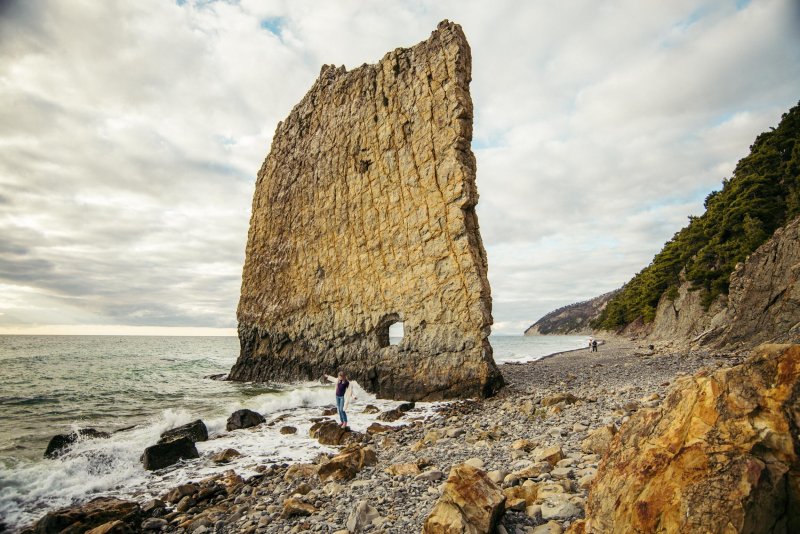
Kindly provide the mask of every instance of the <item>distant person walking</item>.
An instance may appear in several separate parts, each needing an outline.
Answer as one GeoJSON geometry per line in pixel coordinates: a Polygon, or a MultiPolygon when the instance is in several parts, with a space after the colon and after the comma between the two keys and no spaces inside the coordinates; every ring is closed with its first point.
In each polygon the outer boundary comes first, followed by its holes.
{"type": "Polygon", "coordinates": [[[350,402],[353,397],[353,390],[344,372],[340,371],[337,379],[326,374],[324,376],[327,380],[336,384],[336,389],[335,394],[337,411],[340,419],[340,427],[347,427],[348,420],[347,417],[346,410],[349,406],[350,402]]]}
{"type": "Polygon", "coordinates": [[[597,340],[593,340],[591,345],[592,347],[592,352],[597,352],[597,347],[598,345],[597,340]]]}
{"type": "Polygon", "coordinates": [[[594,338],[590,336],[588,340],[588,348],[592,349],[593,345],[594,338]]]}

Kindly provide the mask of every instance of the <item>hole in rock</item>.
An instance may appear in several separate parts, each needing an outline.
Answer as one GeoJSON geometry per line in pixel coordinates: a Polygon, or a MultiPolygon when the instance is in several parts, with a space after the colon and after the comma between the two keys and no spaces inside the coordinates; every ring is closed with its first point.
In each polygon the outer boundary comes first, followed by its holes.
{"type": "Polygon", "coordinates": [[[404,336],[404,323],[400,321],[394,323],[389,326],[389,344],[393,346],[399,345],[401,343],[404,336]]]}

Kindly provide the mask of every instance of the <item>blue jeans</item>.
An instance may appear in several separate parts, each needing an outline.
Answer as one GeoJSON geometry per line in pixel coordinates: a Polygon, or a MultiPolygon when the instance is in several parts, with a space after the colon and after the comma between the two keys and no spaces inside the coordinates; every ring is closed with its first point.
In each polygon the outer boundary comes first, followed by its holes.
{"type": "Polygon", "coordinates": [[[340,421],[341,423],[347,423],[347,416],[344,410],[344,405],[345,401],[344,396],[336,396],[336,404],[340,421]]]}

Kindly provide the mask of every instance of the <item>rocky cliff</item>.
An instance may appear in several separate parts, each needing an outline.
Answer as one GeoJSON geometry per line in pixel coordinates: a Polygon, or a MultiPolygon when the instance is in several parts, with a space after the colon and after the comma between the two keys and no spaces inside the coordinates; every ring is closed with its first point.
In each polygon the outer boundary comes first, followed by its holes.
{"type": "Polygon", "coordinates": [[[475,181],[476,164],[471,148],[473,109],[470,95],[471,51],[460,26],[444,20],[424,43],[387,53],[379,63],[347,71],[343,67],[323,66],[318,79],[304,98],[277,128],[270,152],[257,176],[238,313],[241,353],[229,376],[234,380],[281,380],[312,379],[342,369],[367,389],[382,397],[429,400],[491,394],[503,384],[488,339],[492,320],[486,256],[480,236],[475,208],[478,198],[475,181]],[[390,345],[389,326],[403,321],[405,334],[400,345],[390,345]]]}
{"type": "Polygon", "coordinates": [[[707,310],[703,305],[700,294],[689,282],[683,282],[674,298],[664,295],[658,306],[649,339],[698,347],[707,346],[722,348],[748,348],[762,342],[800,342],[800,216],[779,230],[742,263],[738,265],[730,277],[729,294],[717,298],[707,310]]]}
{"type": "Polygon", "coordinates": [[[547,314],[538,320],[523,333],[527,336],[542,335],[580,335],[591,334],[593,330],[591,324],[600,314],[610,300],[619,290],[615,290],[586,301],[565,306],[547,314]]]}

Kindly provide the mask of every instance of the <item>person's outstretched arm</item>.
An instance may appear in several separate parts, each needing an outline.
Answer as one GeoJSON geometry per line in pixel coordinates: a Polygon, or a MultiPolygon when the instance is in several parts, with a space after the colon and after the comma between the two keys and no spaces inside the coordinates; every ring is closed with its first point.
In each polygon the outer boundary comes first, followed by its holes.
{"type": "Polygon", "coordinates": [[[335,383],[337,382],[337,378],[332,376],[326,375],[328,374],[323,374],[323,376],[326,380],[330,382],[335,383]]]}

